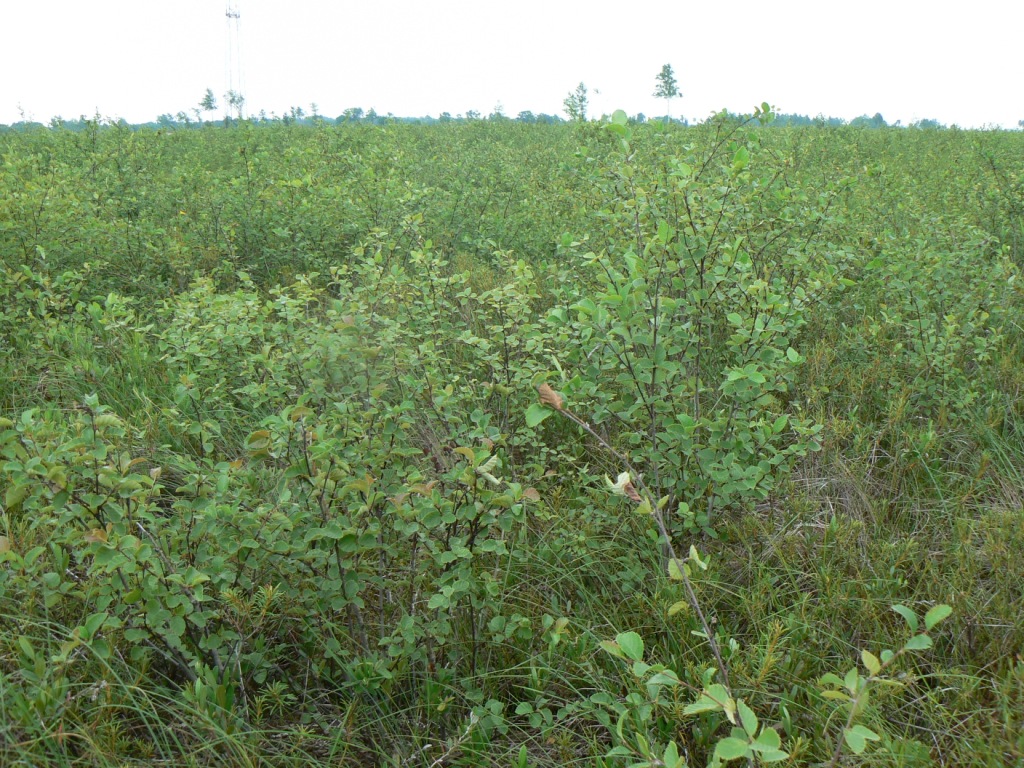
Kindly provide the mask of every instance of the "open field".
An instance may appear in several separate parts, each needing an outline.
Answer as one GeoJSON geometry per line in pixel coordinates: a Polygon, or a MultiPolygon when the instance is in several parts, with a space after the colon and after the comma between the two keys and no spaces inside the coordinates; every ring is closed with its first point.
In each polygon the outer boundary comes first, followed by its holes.
{"type": "Polygon", "coordinates": [[[695,127],[631,125],[620,115],[609,124],[268,125],[155,131],[113,126],[0,133],[0,766],[694,766],[772,762],[782,765],[1024,766],[1024,133],[774,126],[724,116],[695,127]]]}

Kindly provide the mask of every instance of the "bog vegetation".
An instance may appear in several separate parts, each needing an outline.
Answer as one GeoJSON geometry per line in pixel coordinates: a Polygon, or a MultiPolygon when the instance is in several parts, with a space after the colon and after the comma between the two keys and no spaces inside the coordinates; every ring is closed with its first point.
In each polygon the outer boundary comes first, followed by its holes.
{"type": "Polygon", "coordinates": [[[508,121],[413,125],[258,125],[134,131],[119,125],[0,134],[0,764],[7,766],[396,766],[1012,765],[1024,762],[1024,366],[1020,267],[1024,261],[1024,147],[1019,133],[842,127],[771,128],[767,104],[748,118],[723,115],[696,127],[611,121],[532,126],[508,121]]]}

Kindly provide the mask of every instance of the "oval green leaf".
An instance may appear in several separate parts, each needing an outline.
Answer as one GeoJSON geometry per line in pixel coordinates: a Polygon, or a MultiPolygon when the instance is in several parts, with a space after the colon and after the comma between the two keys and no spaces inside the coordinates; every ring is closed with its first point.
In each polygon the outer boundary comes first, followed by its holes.
{"type": "Polygon", "coordinates": [[[621,633],[616,636],[616,641],[626,657],[634,661],[639,661],[643,658],[644,646],[642,638],[635,632],[629,632],[621,633]]]}

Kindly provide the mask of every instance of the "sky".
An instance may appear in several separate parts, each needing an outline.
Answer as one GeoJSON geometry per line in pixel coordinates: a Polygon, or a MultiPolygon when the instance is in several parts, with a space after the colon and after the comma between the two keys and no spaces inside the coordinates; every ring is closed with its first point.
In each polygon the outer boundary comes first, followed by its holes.
{"type": "MultiPolygon", "coordinates": [[[[1024,61],[1020,40],[1024,25],[1024,0],[732,0],[728,3],[711,0],[587,0],[233,0],[239,12],[242,85],[248,113],[284,114],[296,106],[334,118],[353,106],[406,117],[493,111],[499,106],[512,118],[522,111],[561,115],[565,97],[582,81],[589,88],[591,117],[623,108],[630,114],[665,115],[666,103],[652,97],[662,64],[672,64],[682,96],[670,104],[671,115],[699,121],[724,108],[745,113],[766,100],[782,112],[845,118],[881,113],[889,123],[933,119],[962,127],[1015,126],[1024,116],[1024,61]]],[[[1,0],[3,66],[0,70],[0,123],[98,115],[137,123],[195,108],[210,87],[221,102],[229,86],[227,0],[1,0]]]]}

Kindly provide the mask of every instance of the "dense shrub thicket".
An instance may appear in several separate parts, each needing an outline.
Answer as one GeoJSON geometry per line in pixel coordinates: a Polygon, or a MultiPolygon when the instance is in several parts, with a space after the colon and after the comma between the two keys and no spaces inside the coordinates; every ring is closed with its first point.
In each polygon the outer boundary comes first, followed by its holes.
{"type": "Polygon", "coordinates": [[[0,758],[3,765],[717,765],[740,759],[756,763],[1003,766],[1024,760],[1024,592],[1022,293],[1024,158],[1019,133],[774,127],[766,104],[747,119],[723,115],[700,126],[631,125],[619,112],[607,124],[271,125],[143,131],[93,124],[85,131],[45,130],[0,134],[0,758]]]}

